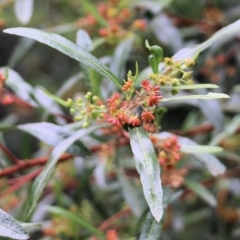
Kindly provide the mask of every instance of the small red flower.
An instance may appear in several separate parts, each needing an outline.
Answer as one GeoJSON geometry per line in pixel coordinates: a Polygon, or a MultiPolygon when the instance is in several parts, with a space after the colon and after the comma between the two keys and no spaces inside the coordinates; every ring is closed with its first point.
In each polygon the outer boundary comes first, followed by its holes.
{"type": "Polygon", "coordinates": [[[116,231],[117,230],[108,230],[106,234],[106,239],[109,240],[118,240],[118,235],[116,231]]]}
{"type": "Polygon", "coordinates": [[[144,122],[143,124],[143,128],[149,133],[153,133],[158,132],[158,128],[154,123],[144,122]]]}
{"type": "Polygon", "coordinates": [[[142,111],[141,117],[144,122],[152,122],[155,118],[155,117],[152,112],[150,112],[144,111],[143,113],[142,111]]]}
{"type": "Polygon", "coordinates": [[[128,117],[126,113],[124,112],[120,112],[117,116],[117,117],[122,124],[126,123],[128,121],[128,117]]]}
{"type": "Polygon", "coordinates": [[[146,21],[141,19],[136,19],[133,23],[133,28],[137,30],[142,30],[142,31],[146,29],[147,25],[146,21]]]}
{"type": "Polygon", "coordinates": [[[141,122],[139,118],[135,116],[136,117],[129,118],[128,120],[128,124],[132,125],[133,127],[138,126],[142,125],[141,124],[141,122]]]}
{"type": "Polygon", "coordinates": [[[107,99],[107,105],[110,110],[113,111],[117,109],[117,105],[119,104],[121,95],[119,93],[115,93],[110,97],[112,98],[107,99]]]}
{"type": "Polygon", "coordinates": [[[114,117],[111,117],[107,119],[108,122],[112,124],[117,126],[121,126],[121,124],[118,118],[114,117]]]}
{"type": "Polygon", "coordinates": [[[146,80],[143,80],[142,83],[142,85],[141,85],[144,90],[146,91],[150,91],[151,89],[150,81],[146,80]]]}
{"type": "Polygon", "coordinates": [[[148,106],[150,106],[151,107],[155,105],[156,107],[158,105],[159,101],[162,97],[160,96],[149,96],[148,99],[148,104],[147,102],[148,106]]]}
{"type": "Polygon", "coordinates": [[[103,28],[99,29],[99,35],[102,37],[107,37],[109,34],[108,30],[106,28],[103,28]]]}

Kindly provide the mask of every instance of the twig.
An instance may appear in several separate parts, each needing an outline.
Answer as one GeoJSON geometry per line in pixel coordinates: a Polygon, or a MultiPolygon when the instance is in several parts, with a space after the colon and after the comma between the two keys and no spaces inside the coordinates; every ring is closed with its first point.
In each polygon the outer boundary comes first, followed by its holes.
{"type": "Polygon", "coordinates": [[[98,228],[100,231],[104,231],[108,230],[111,226],[112,225],[113,225],[115,221],[124,216],[127,215],[131,214],[132,212],[130,208],[125,208],[127,209],[124,209],[115,214],[103,222],[98,228]]]}
{"type": "Polygon", "coordinates": [[[22,177],[20,177],[16,179],[13,180],[17,180],[15,184],[14,185],[10,187],[5,191],[1,194],[0,193],[0,198],[2,198],[12,193],[17,190],[26,183],[31,180],[38,176],[38,174],[42,171],[43,167],[41,167],[41,168],[34,171],[22,177]]]}
{"type": "Polygon", "coordinates": [[[8,159],[12,159],[11,160],[14,164],[18,164],[20,160],[9,151],[5,146],[0,143],[0,148],[5,154],[6,155],[10,158],[8,159]]]}
{"type": "MultiPolygon", "coordinates": [[[[34,166],[41,165],[45,164],[48,160],[50,158],[47,156],[43,157],[42,157],[29,160],[19,160],[17,164],[13,166],[6,168],[0,171],[0,177],[8,176],[20,171],[24,169],[26,169],[34,166]]],[[[59,162],[65,161],[70,159],[74,156],[73,155],[65,153],[59,158],[59,162]]]]}
{"type": "Polygon", "coordinates": [[[206,124],[198,126],[192,128],[188,130],[173,130],[169,132],[182,136],[193,136],[204,133],[209,132],[211,132],[214,128],[215,127],[211,124],[206,124]]]}

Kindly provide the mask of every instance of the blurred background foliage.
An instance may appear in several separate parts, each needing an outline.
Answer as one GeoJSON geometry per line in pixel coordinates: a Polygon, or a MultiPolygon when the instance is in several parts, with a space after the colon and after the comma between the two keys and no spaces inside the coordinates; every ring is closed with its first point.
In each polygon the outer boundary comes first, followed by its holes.
{"type": "MultiPolygon", "coordinates": [[[[166,103],[168,110],[162,120],[162,131],[170,131],[182,136],[186,136],[203,145],[218,145],[223,147],[225,151],[218,154],[219,159],[228,167],[224,176],[213,178],[196,164],[196,169],[183,168],[191,161],[186,157],[179,164],[177,173],[171,175],[172,187],[176,188],[175,196],[166,211],[161,239],[228,240],[236,240],[240,238],[239,218],[240,183],[239,179],[240,167],[240,114],[240,32],[232,36],[225,36],[222,40],[215,43],[198,57],[193,71],[195,83],[211,83],[219,85],[218,92],[227,93],[231,98],[226,101],[213,100],[203,103],[198,101],[166,103]],[[183,179],[186,174],[195,181],[202,182],[213,195],[209,196],[183,179]]],[[[217,31],[240,18],[240,4],[238,0],[177,0],[126,1],[122,0],[91,1],[79,0],[48,0],[34,1],[31,18],[24,24],[23,12],[17,13],[15,0],[0,0],[0,26],[2,30],[11,27],[26,26],[60,34],[78,44],[86,44],[87,35],[81,35],[80,29],[85,30],[93,42],[91,53],[108,65],[123,80],[129,70],[135,71],[135,62],[139,63],[140,72],[148,67],[148,51],[145,47],[145,40],[162,47],[166,56],[170,57],[183,48],[190,47],[206,40],[217,31]]],[[[125,194],[119,192],[119,185],[129,185],[129,189],[134,189],[139,199],[143,198],[142,194],[137,192],[139,185],[131,161],[126,162],[129,181],[127,183],[124,175],[117,172],[110,158],[106,161],[106,151],[108,147],[103,145],[96,158],[105,159],[95,167],[94,159],[88,160],[68,161],[58,165],[53,176],[46,189],[32,219],[33,222],[44,222],[41,228],[31,229],[31,239],[96,239],[90,236],[91,228],[77,223],[72,216],[67,219],[64,212],[50,209],[51,215],[41,210],[44,205],[53,205],[68,209],[70,213],[78,214],[87,222],[105,232],[107,240],[124,239],[145,239],[140,234],[143,212],[136,218],[130,213],[125,194]]],[[[78,62],[49,47],[28,39],[5,34],[0,31],[0,67],[8,66],[19,74],[33,88],[30,94],[37,103],[37,107],[21,98],[0,106],[0,117],[3,125],[30,123],[47,121],[63,125],[72,121],[66,109],[54,109],[55,114],[45,114],[49,104],[40,94],[37,98],[37,86],[45,87],[49,92],[56,93],[64,84],[72,82],[70,87],[65,87],[60,95],[64,99],[86,91],[87,85],[78,62]],[[57,120],[58,115],[64,116],[57,120]]],[[[14,155],[21,159],[36,157],[48,152],[49,148],[28,133],[17,130],[1,133],[1,140],[14,155]]],[[[18,215],[20,198],[22,192],[18,190],[0,199],[0,207],[21,219],[18,215]]],[[[3,178],[0,182],[0,192],[4,192],[13,182],[3,178]]],[[[114,89],[110,83],[105,84],[102,89],[105,99],[114,89]]],[[[144,200],[139,203],[142,210],[146,208],[144,200]]],[[[206,93],[195,89],[192,93],[206,93]]],[[[10,84],[9,91],[14,92],[10,84]]],[[[1,164],[2,169],[6,165],[1,164]]]]}

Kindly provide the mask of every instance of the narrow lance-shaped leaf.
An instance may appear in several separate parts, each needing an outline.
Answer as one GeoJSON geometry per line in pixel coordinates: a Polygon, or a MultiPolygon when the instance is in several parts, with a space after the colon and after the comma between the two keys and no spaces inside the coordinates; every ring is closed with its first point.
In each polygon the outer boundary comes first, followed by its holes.
{"type": "Polygon", "coordinates": [[[5,33],[7,33],[30,38],[45,44],[53,48],[54,48],[63,53],[74,59],[75,59],[98,72],[102,75],[114,82],[119,88],[121,88],[121,84],[119,83],[119,79],[103,64],[96,58],[88,52],[82,48],[65,38],[59,35],[51,33],[47,33],[43,31],[35,29],[27,28],[23,28],[19,27],[21,28],[12,28],[4,30],[5,33]]]}
{"type": "Polygon", "coordinates": [[[220,87],[214,84],[189,84],[191,85],[187,85],[171,86],[161,86],[161,89],[175,89],[184,90],[199,89],[214,88],[218,88],[220,87]]]}
{"type": "Polygon", "coordinates": [[[54,170],[54,168],[62,154],[76,141],[82,137],[89,134],[94,131],[106,125],[99,125],[86,129],[81,129],[68,138],[63,141],[54,148],[51,154],[48,162],[44,169],[41,173],[35,180],[33,184],[30,192],[29,197],[26,202],[23,211],[24,219],[28,219],[31,215],[32,214],[43,191],[43,190],[51,176],[54,170]]]}
{"type": "Polygon", "coordinates": [[[137,128],[129,129],[130,137],[130,142],[132,150],[135,160],[137,171],[139,172],[145,198],[155,219],[159,222],[161,220],[163,213],[163,208],[162,203],[163,193],[161,184],[160,173],[160,167],[155,154],[154,148],[150,139],[148,135],[144,129],[140,127],[137,128]]]}
{"type": "Polygon", "coordinates": [[[84,220],[85,219],[78,214],[73,213],[69,211],[59,207],[55,207],[51,206],[52,207],[48,207],[48,209],[51,213],[56,214],[60,216],[64,216],[64,218],[68,218],[69,219],[88,230],[88,231],[101,237],[101,239],[105,239],[105,235],[100,231],[94,227],[93,228],[92,224],[84,220]]]}
{"type": "Polygon", "coordinates": [[[181,152],[190,153],[205,154],[203,153],[217,153],[223,151],[223,149],[221,147],[217,146],[207,146],[203,145],[199,146],[182,145],[181,146],[180,152],[181,150],[181,152]]]}
{"type": "Polygon", "coordinates": [[[234,117],[234,118],[229,121],[227,126],[225,126],[224,130],[220,133],[218,134],[211,140],[210,145],[216,145],[223,140],[234,134],[240,126],[240,114],[239,114],[234,117]]]}
{"type": "Polygon", "coordinates": [[[143,213],[143,212],[147,207],[147,205],[145,200],[141,189],[130,181],[125,175],[122,167],[119,167],[121,168],[117,171],[120,185],[122,190],[122,193],[125,200],[131,209],[135,216],[140,217],[143,213]]]}
{"type": "Polygon", "coordinates": [[[25,24],[27,24],[30,20],[33,13],[34,0],[15,0],[14,9],[16,17],[20,23],[25,24]]]}
{"type": "Polygon", "coordinates": [[[186,100],[199,99],[206,100],[215,99],[228,98],[230,97],[226,94],[220,93],[215,93],[209,92],[208,94],[204,95],[192,95],[184,96],[169,98],[164,98],[160,100],[163,102],[174,100],[186,100]]]}
{"type": "Polygon", "coordinates": [[[208,203],[209,205],[213,207],[216,206],[217,202],[215,197],[214,196],[207,188],[196,181],[191,179],[185,179],[184,184],[190,189],[197,195],[202,199],[208,203]]]}
{"type": "Polygon", "coordinates": [[[161,237],[162,227],[162,222],[160,222],[160,223],[156,221],[150,211],[147,215],[146,219],[143,225],[140,236],[139,235],[139,240],[152,240],[159,239],[160,235],[161,237]]]}
{"type": "Polygon", "coordinates": [[[24,240],[29,238],[29,234],[28,233],[17,221],[8,214],[2,210],[0,208],[0,236],[6,237],[19,240],[24,240]]]}

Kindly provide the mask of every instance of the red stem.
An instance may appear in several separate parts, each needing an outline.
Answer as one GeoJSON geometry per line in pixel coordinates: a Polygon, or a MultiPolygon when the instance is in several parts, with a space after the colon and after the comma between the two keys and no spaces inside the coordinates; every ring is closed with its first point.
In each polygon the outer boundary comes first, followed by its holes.
{"type": "Polygon", "coordinates": [[[17,180],[15,184],[14,185],[10,187],[5,191],[1,194],[0,193],[0,198],[2,198],[6,196],[11,194],[12,193],[17,190],[26,183],[31,180],[38,176],[38,174],[42,171],[43,167],[42,167],[22,177],[20,177],[12,180],[17,180]]]}
{"type": "Polygon", "coordinates": [[[12,159],[11,160],[14,164],[18,164],[19,163],[19,159],[14,156],[5,146],[0,143],[0,148],[5,154],[6,155],[10,158],[8,159],[12,159]]]}
{"type": "Polygon", "coordinates": [[[132,213],[130,209],[131,208],[127,208],[125,209],[124,209],[115,214],[103,222],[98,228],[100,231],[104,231],[108,230],[111,226],[112,224],[113,226],[114,222],[125,215],[128,215],[132,213]]]}
{"type": "MultiPolygon", "coordinates": [[[[18,172],[24,169],[26,169],[34,166],[41,165],[45,164],[48,160],[50,158],[47,156],[43,157],[41,157],[29,160],[19,160],[17,164],[13,166],[6,168],[0,171],[0,177],[8,176],[16,172],[18,172]]],[[[65,161],[71,159],[73,156],[69,154],[65,153],[60,157],[59,162],[65,161]]]]}

